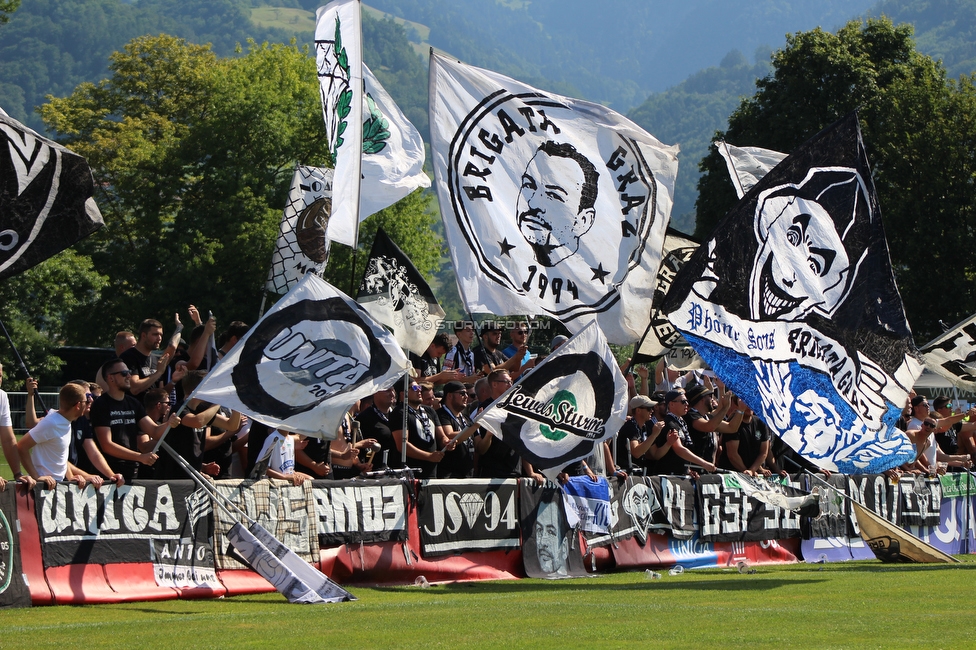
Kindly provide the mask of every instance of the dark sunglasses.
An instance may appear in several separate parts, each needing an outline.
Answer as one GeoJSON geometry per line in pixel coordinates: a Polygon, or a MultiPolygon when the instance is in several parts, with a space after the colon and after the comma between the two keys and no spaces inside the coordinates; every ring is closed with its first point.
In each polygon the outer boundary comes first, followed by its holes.
{"type": "Polygon", "coordinates": [[[130,375],[132,374],[130,370],[126,369],[127,370],[122,370],[110,373],[108,374],[111,375],[121,375],[124,377],[132,376],[130,375]]]}

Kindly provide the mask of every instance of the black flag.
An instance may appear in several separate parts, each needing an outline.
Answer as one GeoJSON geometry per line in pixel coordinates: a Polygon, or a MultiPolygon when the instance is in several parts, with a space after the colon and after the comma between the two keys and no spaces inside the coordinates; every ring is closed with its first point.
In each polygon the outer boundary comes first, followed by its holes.
{"type": "Polygon", "coordinates": [[[94,187],[91,171],[85,159],[56,143],[41,136],[8,116],[0,115],[0,280],[21,273],[74,244],[104,225],[101,215],[92,198],[94,187]]]}
{"type": "Polygon", "coordinates": [[[915,458],[908,438],[894,427],[921,367],[893,275],[877,199],[856,115],[852,113],[810,139],[760,180],[724,218],[709,241],[701,246],[676,277],[661,309],[717,375],[796,451],[823,467],[848,473],[879,472],[915,458]]]}
{"type": "Polygon", "coordinates": [[[439,324],[445,313],[438,304],[429,286],[421,274],[407,256],[390,238],[381,227],[375,237],[362,281],[356,299],[365,310],[380,323],[390,328],[400,346],[418,355],[424,354],[437,331],[439,324]]]}

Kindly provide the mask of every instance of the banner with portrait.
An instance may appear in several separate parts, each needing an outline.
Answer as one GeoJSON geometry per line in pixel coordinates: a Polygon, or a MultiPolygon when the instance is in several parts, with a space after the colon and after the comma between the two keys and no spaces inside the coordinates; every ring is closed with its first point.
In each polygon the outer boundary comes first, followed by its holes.
{"type": "Polygon", "coordinates": [[[597,319],[611,344],[634,344],[648,327],[655,282],[672,205],[677,164],[677,146],[665,146],[628,119],[604,106],[545,92],[499,74],[463,64],[432,51],[430,62],[430,114],[431,144],[437,190],[461,295],[470,313],[546,315],[563,322],[573,333],[597,319]]]}
{"type": "Polygon", "coordinates": [[[528,577],[554,579],[585,576],[587,572],[581,554],[579,536],[569,525],[564,512],[563,501],[560,489],[551,483],[538,488],[533,480],[522,480],[520,485],[519,518],[521,529],[523,564],[528,577]]]}
{"type": "Polygon", "coordinates": [[[895,427],[909,391],[922,368],[893,275],[879,207],[856,115],[851,114],[817,134],[761,179],[723,219],[710,240],[701,246],[678,274],[661,310],[722,380],[797,452],[823,468],[846,473],[878,472],[914,459],[914,450],[906,435],[895,427]]]}

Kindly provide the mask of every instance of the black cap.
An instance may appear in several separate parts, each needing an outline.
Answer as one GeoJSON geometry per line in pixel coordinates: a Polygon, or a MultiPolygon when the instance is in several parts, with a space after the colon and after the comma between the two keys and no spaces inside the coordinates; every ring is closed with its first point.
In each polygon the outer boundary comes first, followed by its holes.
{"type": "Polygon", "coordinates": [[[449,381],[444,385],[443,390],[443,394],[446,395],[450,393],[459,392],[467,392],[464,384],[458,381],[449,381]]]}

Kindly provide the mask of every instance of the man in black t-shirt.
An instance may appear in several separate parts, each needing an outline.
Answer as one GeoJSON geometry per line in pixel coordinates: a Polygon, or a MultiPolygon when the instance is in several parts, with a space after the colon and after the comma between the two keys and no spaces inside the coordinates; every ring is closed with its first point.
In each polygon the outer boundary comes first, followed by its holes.
{"type": "MultiPolygon", "coordinates": [[[[439,444],[443,445],[453,437],[467,428],[472,423],[464,412],[468,399],[467,388],[460,381],[450,381],[444,387],[444,394],[441,407],[436,413],[439,424],[439,444]]],[[[473,476],[474,453],[474,440],[470,437],[460,443],[452,450],[445,452],[445,456],[438,466],[438,478],[469,478],[473,476]]]]}
{"type": "Polygon", "coordinates": [[[652,423],[651,414],[656,402],[643,395],[637,395],[628,402],[630,417],[618,432],[617,436],[615,464],[629,472],[635,467],[641,467],[650,472],[654,465],[654,459],[649,452],[663,429],[663,423],[652,423]]]}
{"type": "MultiPolygon", "coordinates": [[[[715,465],[695,454],[692,450],[694,444],[683,416],[688,413],[688,400],[683,390],[674,390],[666,393],[665,400],[668,410],[665,416],[662,434],[655,444],[654,457],[658,459],[655,468],[656,474],[667,475],[684,475],[689,473],[687,465],[700,467],[710,472],[715,470],[715,465]]],[[[691,471],[691,475],[696,478],[697,472],[691,471]]]]}
{"type": "Polygon", "coordinates": [[[770,448],[770,434],[764,423],[757,418],[749,406],[737,399],[733,399],[733,405],[742,410],[743,414],[741,423],[736,433],[725,433],[722,437],[723,453],[718,465],[725,469],[768,476],[772,473],[763,466],[770,448]]]}
{"type": "Polygon", "coordinates": [[[420,468],[417,478],[434,478],[437,465],[444,457],[444,453],[437,449],[437,417],[431,409],[422,403],[421,387],[416,381],[411,381],[406,399],[393,410],[390,416],[390,425],[397,449],[398,459],[401,452],[401,445],[406,444],[407,466],[420,468]],[[404,437],[403,422],[403,408],[407,410],[406,418],[407,434],[404,437]]]}
{"type": "Polygon", "coordinates": [[[393,387],[373,394],[372,399],[372,404],[364,407],[355,418],[360,424],[360,431],[363,438],[376,440],[380,445],[381,449],[372,459],[373,470],[380,470],[388,467],[397,468],[401,467],[400,456],[393,438],[391,426],[390,416],[396,396],[396,391],[393,387]],[[382,462],[385,454],[387,463],[382,462]]]}
{"type": "MultiPolygon", "coordinates": [[[[547,479],[540,473],[536,472],[531,464],[523,459],[506,443],[487,429],[480,429],[479,434],[475,434],[474,439],[477,456],[478,474],[479,478],[515,478],[521,476],[534,479],[538,485],[543,485],[547,479]]],[[[507,370],[496,370],[489,374],[487,381],[491,398],[479,406],[480,410],[487,408],[493,400],[498,399],[513,383],[507,370]]]]}
{"type": "MultiPolygon", "coordinates": [[[[129,484],[137,475],[139,465],[153,465],[159,456],[151,452],[155,442],[167,428],[167,422],[158,425],[148,417],[142,403],[136,398],[126,392],[130,387],[131,373],[121,359],[112,359],[103,364],[101,371],[109,389],[94,402],[91,408],[90,419],[100,448],[104,455],[111,458],[110,462],[129,484]]],[[[174,414],[169,417],[168,427],[177,427],[180,423],[180,418],[174,414]]]]}
{"type": "Polygon", "coordinates": [[[166,354],[158,358],[151,353],[160,347],[163,335],[162,323],[153,319],[146,319],[140,324],[138,341],[136,345],[124,351],[119,357],[133,374],[128,392],[134,395],[140,395],[147,390],[156,386],[165,374],[172,355],[166,354]]]}

